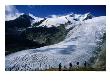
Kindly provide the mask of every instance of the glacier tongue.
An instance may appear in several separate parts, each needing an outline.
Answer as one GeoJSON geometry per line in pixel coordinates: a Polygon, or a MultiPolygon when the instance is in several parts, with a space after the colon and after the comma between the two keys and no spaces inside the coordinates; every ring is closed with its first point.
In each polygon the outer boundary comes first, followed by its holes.
{"type": "MultiPolygon", "coordinates": [[[[52,66],[53,67],[58,67],[59,63],[62,63],[63,66],[67,66],[68,68],[68,64],[71,62],[74,66],[76,63],[76,62],[80,62],[80,64],[81,66],[84,61],[88,61],[90,57],[92,57],[94,55],[93,52],[95,48],[96,46],[97,48],[97,42],[101,40],[100,38],[104,36],[103,35],[105,32],[106,24],[106,20],[105,16],[100,16],[102,17],[95,17],[91,19],[86,20],[75,25],[72,23],[69,27],[65,27],[68,28],[69,28],[73,26],[74,25],[74,29],[73,27],[72,30],[69,31],[64,41],[60,42],[60,43],[48,46],[45,46],[40,48],[25,50],[10,54],[9,55],[5,57],[5,66],[6,70],[34,70],[43,69],[47,68],[47,69],[52,66]]],[[[51,21],[52,25],[54,23],[53,20],[56,21],[58,20],[56,19],[50,19],[51,21]]],[[[48,20],[45,24],[49,25],[48,24],[48,22],[51,22],[49,21],[48,20]]],[[[65,19],[61,21],[59,22],[62,22],[66,21],[65,19]]]]}

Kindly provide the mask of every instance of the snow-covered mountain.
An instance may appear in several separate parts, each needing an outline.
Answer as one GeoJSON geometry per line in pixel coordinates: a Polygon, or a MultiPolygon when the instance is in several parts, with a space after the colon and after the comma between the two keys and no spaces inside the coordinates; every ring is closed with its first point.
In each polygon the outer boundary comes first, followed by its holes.
{"type": "Polygon", "coordinates": [[[34,24],[36,22],[41,22],[39,21],[43,20],[43,18],[34,16],[33,14],[29,13],[29,16],[33,18],[34,20],[31,21],[31,24],[34,24]]]}
{"type": "MultiPolygon", "coordinates": [[[[56,27],[62,24],[65,24],[65,28],[70,30],[69,31],[67,34],[66,38],[62,41],[56,44],[51,45],[38,48],[19,51],[15,53],[10,54],[5,57],[5,69],[8,70],[34,70],[43,69],[47,69],[52,66],[53,67],[58,67],[59,63],[61,63],[63,67],[64,66],[68,67],[68,65],[70,62],[74,65],[76,65],[76,62],[79,62],[81,67],[84,61],[89,61],[90,58],[95,56],[98,54],[94,54],[96,48],[101,47],[103,43],[103,39],[104,35],[106,32],[106,16],[95,17],[93,16],[89,13],[88,13],[83,15],[79,14],[70,14],[63,16],[56,16],[48,17],[38,26],[36,27],[44,26],[49,27],[56,26],[56,27]],[[100,45],[98,44],[101,43],[100,45]]],[[[38,18],[34,19],[37,20],[37,19],[38,18]]],[[[34,22],[35,24],[35,21],[34,22]]]]}
{"type": "MultiPolygon", "coordinates": [[[[38,27],[41,26],[43,27],[44,26],[50,27],[55,26],[59,26],[61,24],[71,23],[84,21],[85,20],[94,18],[92,17],[94,16],[89,13],[83,14],[85,15],[79,14],[75,14],[71,13],[73,14],[62,15],[64,16],[58,15],[51,15],[50,17],[46,17],[46,20],[41,23],[38,27]]],[[[32,14],[28,14],[36,20],[32,20],[34,21],[32,24],[36,22],[40,22],[40,21],[44,19],[42,18],[33,16],[32,14]]]]}

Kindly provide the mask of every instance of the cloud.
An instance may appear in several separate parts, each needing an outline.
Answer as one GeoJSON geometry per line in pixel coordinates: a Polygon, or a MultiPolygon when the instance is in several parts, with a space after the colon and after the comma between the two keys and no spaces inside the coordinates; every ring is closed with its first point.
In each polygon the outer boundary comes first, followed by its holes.
{"type": "Polygon", "coordinates": [[[51,15],[52,18],[56,18],[58,16],[56,15],[51,15]]]}
{"type": "Polygon", "coordinates": [[[21,13],[17,10],[15,6],[11,5],[6,5],[5,8],[5,19],[6,21],[11,20],[13,20],[20,16],[20,15],[24,13],[21,13]]]}

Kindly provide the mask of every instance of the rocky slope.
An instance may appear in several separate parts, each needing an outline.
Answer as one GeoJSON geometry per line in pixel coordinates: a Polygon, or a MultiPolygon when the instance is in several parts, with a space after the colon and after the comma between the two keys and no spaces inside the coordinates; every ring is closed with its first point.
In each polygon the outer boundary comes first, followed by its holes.
{"type": "Polygon", "coordinates": [[[6,55],[13,52],[25,49],[33,48],[37,48],[47,45],[49,45],[57,43],[63,40],[64,40],[65,37],[67,33],[67,30],[66,30],[64,25],[63,24],[59,24],[61,25],[56,27],[54,26],[53,26],[50,28],[39,26],[40,27],[36,27],[41,24],[45,19],[45,18],[39,21],[37,21],[34,23],[33,24],[34,18],[33,18],[28,15],[24,14],[14,20],[6,21],[5,22],[6,33],[5,34],[6,40],[5,44],[6,42],[6,55]]]}

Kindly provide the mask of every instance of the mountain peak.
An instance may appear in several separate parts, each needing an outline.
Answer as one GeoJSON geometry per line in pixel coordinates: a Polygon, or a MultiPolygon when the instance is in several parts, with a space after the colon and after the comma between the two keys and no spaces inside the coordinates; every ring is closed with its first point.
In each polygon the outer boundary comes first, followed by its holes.
{"type": "Polygon", "coordinates": [[[20,18],[26,18],[32,20],[33,20],[35,19],[30,16],[26,14],[23,14],[18,17],[20,18]]]}
{"type": "Polygon", "coordinates": [[[94,17],[90,12],[85,14],[84,15],[84,19],[82,20],[92,19],[94,17]]]}

